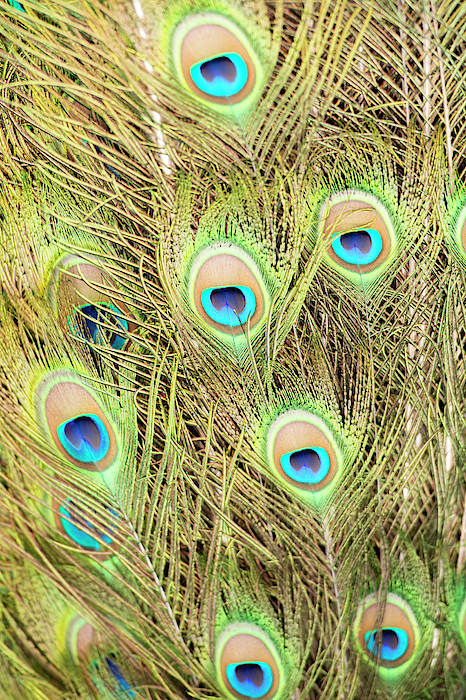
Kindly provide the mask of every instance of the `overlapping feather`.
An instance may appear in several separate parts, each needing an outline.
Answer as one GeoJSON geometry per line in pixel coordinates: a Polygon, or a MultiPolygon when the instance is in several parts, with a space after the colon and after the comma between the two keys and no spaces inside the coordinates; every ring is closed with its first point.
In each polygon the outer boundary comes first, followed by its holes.
{"type": "MultiPolygon", "coordinates": [[[[242,697],[233,675],[223,677],[222,655],[232,634],[248,634],[272,649],[269,662],[281,679],[262,695],[275,698],[458,697],[463,688],[465,510],[463,456],[464,252],[458,230],[463,203],[462,18],[461,4],[287,3],[112,3],[95,6],[25,2],[1,5],[0,20],[4,66],[1,213],[1,472],[2,610],[0,678],[7,698],[144,697],[242,697]],[[173,35],[182,20],[207,13],[230,30],[235,22],[259,66],[257,83],[247,106],[221,110],[189,90],[173,52],[173,35]],[[51,374],[80,382],[109,416],[123,457],[111,480],[79,471],[48,435],[34,401],[36,386],[51,374]],[[192,302],[189,283],[199,257],[228,250],[258,275],[266,301],[260,322],[220,336],[192,302]],[[369,194],[393,223],[393,249],[380,275],[348,277],[331,256],[329,235],[320,224],[333,195],[343,192],[348,201],[369,194]],[[339,455],[335,485],[305,498],[273,469],[267,439],[277,421],[310,417],[339,455]],[[358,616],[366,601],[377,606],[373,625],[398,629],[383,612],[404,604],[417,631],[414,652],[396,674],[385,673],[383,650],[358,643],[358,616]],[[85,653],[76,652],[76,620],[94,630],[85,653]],[[90,306],[96,308],[98,333],[79,332],[90,306]],[[60,282],[72,269],[66,300],[57,304],[60,282]],[[65,521],[99,544],[98,551],[86,546],[65,521]],[[122,347],[111,347],[112,330],[125,335],[122,347]],[[71,325],[59,311],[79,307],[71,325]]],[[[240,656],[230,663],[258,667],[259,659],[240,656]]],[[[246,285],[230,277],[225,286],[243,289],[246,285]]]]}

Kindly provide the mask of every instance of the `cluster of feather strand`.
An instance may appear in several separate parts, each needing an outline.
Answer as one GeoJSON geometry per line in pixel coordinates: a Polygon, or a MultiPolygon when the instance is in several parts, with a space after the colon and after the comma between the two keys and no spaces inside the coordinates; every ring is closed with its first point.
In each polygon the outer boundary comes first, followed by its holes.
{"type": "Polygon", "coordinates": [[[235,629],[268,649],[270,667],[279,677],[262,696],[265,700],[463,698],[466,661],[465,306],[466,258],[461,229],[465,204],[465,12],[462,2],[421,2],[220,0],[77,3],[26,0],[0,4],[0,385],[0,687],[4,700],[242,698],[222,676],[222,656],[235,629]],[[257,85],[246,108],[220,111],[182,86],[166,56],[172,23],[195,12],[240,18],[256,56],[257,85]],[[260,270],[264,310],[260,325],[246,324],[231,338],[209,327],[193,306],[188,281],[197,254],[220,244],[260,270]],[[373,194],[391,221],[391,252],[380,271],[351,277],[328,256],[330,240],[318,224],[322,203],[341,191],[373,194]],[[300,491],[276,474],[268,456],[267,437],[280,416],[299,411],[317,416],[337,454],[337,477],[323,495],[300,491]],[[114,455],[110,468],[79,469],[49,430],[78,406],[78,396],[107,437],[114,455]],[[375,628],[392,627],[383,617],[403,602],[414,634],[408,661],[393,669],[357,637],[365,600],[376,604],[375,628]],[[98,309],[92,337],[79,330],[89,308],[98,309]]]}

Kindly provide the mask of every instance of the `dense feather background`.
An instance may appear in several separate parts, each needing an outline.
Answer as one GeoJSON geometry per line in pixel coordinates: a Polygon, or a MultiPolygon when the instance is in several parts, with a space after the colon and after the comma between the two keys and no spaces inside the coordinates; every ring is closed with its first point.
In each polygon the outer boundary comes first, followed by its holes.
{"type": "Polygon", "coordinates": [[[0,686],[5,700],[259,698],[263,700],[456,699],[466,690],[466,608],[465,361],[466,208],[464,106],[466,10],[461,2],[266,2],[262,0],[106,0],[102,2],[14,0],[0,4],[0,329],[0,686]]]}

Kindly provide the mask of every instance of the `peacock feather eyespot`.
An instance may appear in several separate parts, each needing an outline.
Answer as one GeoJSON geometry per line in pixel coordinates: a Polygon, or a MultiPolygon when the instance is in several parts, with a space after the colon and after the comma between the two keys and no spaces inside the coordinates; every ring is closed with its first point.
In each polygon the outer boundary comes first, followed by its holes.
{"type": "Polygon", "coordinates": [[[109,468],[117,458],[118,448],[115,434],[108,419],[100,405],[87,388],[80,383],[76,375],[76,381],[71,381],[64,375],[55,372],[42,382],[37,391],[36,398],[43,423],[47,426],[50,436],[61,454],[65,456],[70,463],[87,471],[102,472],[109,468]]]}
{"type": "Polygon", "coordinates": [[[267,461],[271,470],[287,485],[293,487],[295,493],[318,506],[335,485],[342,472],[342,457],[333,433],[325,421],[317,415],[301,409],[294,409],[279,415],[269,428],[267,436],[267,461]]]}
{"type": "Polygon", "coordinates": [[[261,700],[268,700],[278,696],[284,682],[283,674],[278,653],[269,636],[259,627],[250,623],[233,623],[224,629],[219,637],[216,647],[216,666],[220,682],[229,695],[239,699],[246,698],[257,698],[261,700]]]}
{"type": "Polygon", "coordinates": [[[98,266],[78,259],[74,256],[66,256],[57,265],[52,279],[51,290],[52,303],[64,329],[77,339],[101,346],[109,345],[116,350],[122,350],[127,340],[127,334],[134,329],[134,324],[128,321],[129,311],[121,301],[116,302],[110,295],[111,289],[109,281],[98,266]]]}
{"type": "Polygon", "coordinates": [[[136,694],[126,679],[120,666],[116,663],[114,654],[109,654],[102,659],[92,661],[90,665],[90,676],[93,684],[98,691],[103,692],[107,689],[113,691],[118,698],[135,698],[136,694]]]}
{"type": "Polygon", "coordinates": [[[367,597],[359,608],[354,627],[354,633],[357,649],[362,652],[367,660],[378,665],[380,674],[388,679],[396,680],[397,674],[393,672],[398,668],[400,673],[404,673],[419,646],[420,635],[418,623],[412,610],[408,603],[399,596],[393,593],[389,593],[381,616],[381,607],[378,603],[376,595],[372,594],[367,597]]]}
{"type": "Polygon", "coordinates": [[[106,428],[99,416],[95,414],[85,414],[83,415],[78,415],[57,426],[56,431],[60,442],[68,454],[76,460],[82,462],[96,462],[105,457],[109,448],[109,436],[106,428]]]}
{"type": "Polygon", "coordinates": [[[201,294],[201,303],[205,312],[212,320],[220,325],[227,326],[231,328],[246,324],[249,317],[253,317],[256,306],[256,301],[253,291],[248,287],[238,285],[237,286],[214,287],[203,290],[201,294]]]}
{"type": "Polygon", "coordinates": [[[339,235],[332,243],[332,248],[336,256],[341,260],[349,264],[360,266],[370,264],[378,258],[382,250],[383,245],[382,238],[378,230],[367,226],[365,229],[350,231],[339,235]]]}
{"type": "Polygon", "coordinates": [[[260,62],[246,35],[234,22],[223,15],[212,13],[203,13],[190,16],[180,23],[174,32],[172,46],[173,58],[177,74],[184,87],[199,98],[210,103],[216,109],[227,113],[232,105],[246,106],[257,92],[257,87],[263,72],[260,62]]]}
{"type": "MultiPolygon", "coordinates": [[[[59,530],[73,541],[79,546],[86,550],[97,552],[107,549],[112,546],[111,530],[109,527],[104,531],[99,530],[92,522],[89,522],[90,516],[86,515],[78,505],[68,498],[60,506],[55,500],[53,504],[55,517],[55,521],[59,530]]],[[[111,515],[115,518],[116,514],[110,510],[111,515]]]]}
{"type": "Polygon", "coordinates": [[[378,656],[380,646],[380,657],[382,662],[397,661],[407,652],[409,642],[408,635],[404,629],[395,627],[390,627],[366,632],[364,636],[365,644],[369,653],[378,656]]]}
{"type": "Polygon", "coordinates": [[[97,345],[105,345],[109,344],[113,349],[119,350],[123,348],[126,342],[126,338],[124,334],[128,332],[128,322],[121,315],[121,311],[113,304],[109,302],[108,303],[99,305],[87,304],[80,306],[75,309],[68,315],[67,320],[68,327],[72,335],[77,338],[81,338],[97,345]]]}
{"type": "MultiPolygon", "coordinates": [[[[81,666],[89,687],[94,691],[106,694],[107,690],[115,693],[116,697],[127,698],[137,697],[135,693],[116,660],[114,652],[104,650],[102,655],[97,658],[93,652],[93,647],[97,646],[97,634],[95,629],[81,617],[75,616],[70,622],[66,631],[66,644],[69,652],[75,664],[81,666]]],[[[101,641],[98,646],[102,648],[101,641]]]]}
{"type": "MultiPolygon", "coordinates": [[[[247,66],[243,58],[237,53],[225,53],[209,60],[205,60],[193,65],[190,69],[190,74],[193,81],[197,88],[202,92],[213,97],[218,97],[231,98],[239,94],[247,82],[248,78],[252,71],[247,66]]],[[[186,44],[188,36],[183,43],[186,44]]]]}
{"type": "Polygon", "coordinates": [[[377,197],[364,191],[346,190],[332,195],[322,206],[319,215],[319,233],[330,243],[327,253],[327,262],[359,286],[362,278],[365,282],[377,277],[391,260],[396,249],[397,236],[392,218],[384,205],[377,197]]]}
{"type": "Polygon", "coordinates": [[[280,463],[284,474],[293,483],[306,484],[310,489],[312,485],[322,485],[330,470],[330,458],[328,450],[314,445],[313,447],[307,447],[280,455],[280,463]]]}
{"type": "Polygon", "coordinates": [[[203,322],[224,339],[230,339],[244,333],[249,326],[250,332],[256,332],[264,323],[269,302],[269,297],[259,269],[253,260],[240,247],[219,243],[210,246],[198,254],[191,266],[188,285],[190,298],[193,309],[203,322]]]}

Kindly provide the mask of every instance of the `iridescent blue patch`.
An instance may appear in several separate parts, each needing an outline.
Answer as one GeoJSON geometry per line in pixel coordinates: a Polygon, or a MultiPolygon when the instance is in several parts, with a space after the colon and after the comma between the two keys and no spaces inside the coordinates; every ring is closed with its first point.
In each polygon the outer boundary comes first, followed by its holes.
{"type": "Polygon", "coordinates": [[[342,233],[338,235],[332,243],[332,247],[336,255],[346,263],[358,265],[366,265],[375,261],[382,251],[383,243],[380,234],[376,229],[369,228],[342,233]]]}
{"type": "Polygon", "coordinates": [[[261,698],[269,692],[273,683],[273,673],[269,664],[262,662],[253,662],[251,663],[236,663],[228,664],[226,668],[226,675],[231,687],[245,698],[261,698]]]}
{"type": "Polygon", "coordinates": [[[94,525],[88,522],[84,517],[80,518],[75,515],[76,511],[76,507],[69,498],[66,503],[71,504],[72,508],[65,505],[60,506],[59,511],[61,516],[60,520],[64,530],[69,537],[80,546],[91,551],[97,551],[101,550],[101,543],[94,537],[79,527],[80,522],[89,529],[95,531],[100,540],[109,545],[112,543],[111,538],[104,534],[97,531],[94,525]]]}
{"type": "Polygon", "coordinates": [[[118,684],[121,691],[126,691],[123,697],[136,697],[135,693],[124,677],[121,670],[117,664],[113,662],[111,658],[107,657],[105,659],[109,670],[112,674],[116,680],[118,684]]]}
{"type": "MultiPolygon", "coordinates": [[[[112,691],[117,693],[117,697],[122,699],[127,698],[132,698],[136,697],[136,694],[128,682],[126,681],[120,668],[113,660],[110,656],[105,657],[105,662],[110,673],[116,681],[116,687],[112,688],[112,691]]],[[[104,686],[100,672],[98,662],[94,661],[91,665],[90,669],[92,678],[96,686],[100,692],[105,692],[105,688],[109,687],[107,683],[104,686]]]]}
{"type": "Polygon", "coordinates": [[[9,4],[15,9],[25,12],[23,5],[15,0],[8,0],[9,4]]]}
{"type": "Polygon", "coordinates": [[[328,453],[324,448],[318,447],[310,447],[286,453],[280,457],[280,462],[283,470],[288,477],[299,483],[319,484],[327,475],[330,468],[330,462],[328,453]]]}
{"type": "MultiPolygon", "coordinates": [[[[395,661],[402,657],[407,650],[409,642],[407,632],[400,628],[384,628],[382,631],[382,640],[381,659],[385,661],[395,661]]],[[[364,638],[368,651],[377,656],[378,652],[378,645],[376,641],[377,630],[366,632],[364,638]]]]}
{"type": "Polygon", "coordinates": [[[120,328],[124,331],[128,331],[128,323],[121,315],[121,311],[115,306],[109,303],[96,306],[91,304],[82,306],[73,312],[72,316],[68,318],[68,326],[73,336],[90,340],[95,344],[102,345],[108,343],[115,349],[120,350],[124,345],[127,339],[116,332],[110,326],[120,328]]]}
{"type": "Polygon", "coordinates": [[[202,291],[201,296],[201,303],[206,313],[213,321],[226,326],[235,327],[246,323],[248,318],[253,316],[256,306],[256,302],[254,294],[249,287],[241,286],[227,286],[223,287],[208,288],[202,291]]]}
{"type": "Polygon", "coordinates": [[[72,419],[61,424],[57,429],[57,434],[61,444],[71,457],[79,461],[87,463],[96,462],[104,458],[108,451],[110,442],[108,433],[106,428],[100,417],[94,414],[88,414],[84,415],[79,415],[72,419]]]}
{"type": "Polygon", "coordinates": [[[212,57],[210,60],[200,62],[194,65],[190,69],[190,74],[194,83],[200,90],[208,95],[216,97],[231,97],[237,94],[243,88],[247,81],[248,77],[248,71],[247,66],[243,58],[238,53],[227,53],[212,57]]]}

